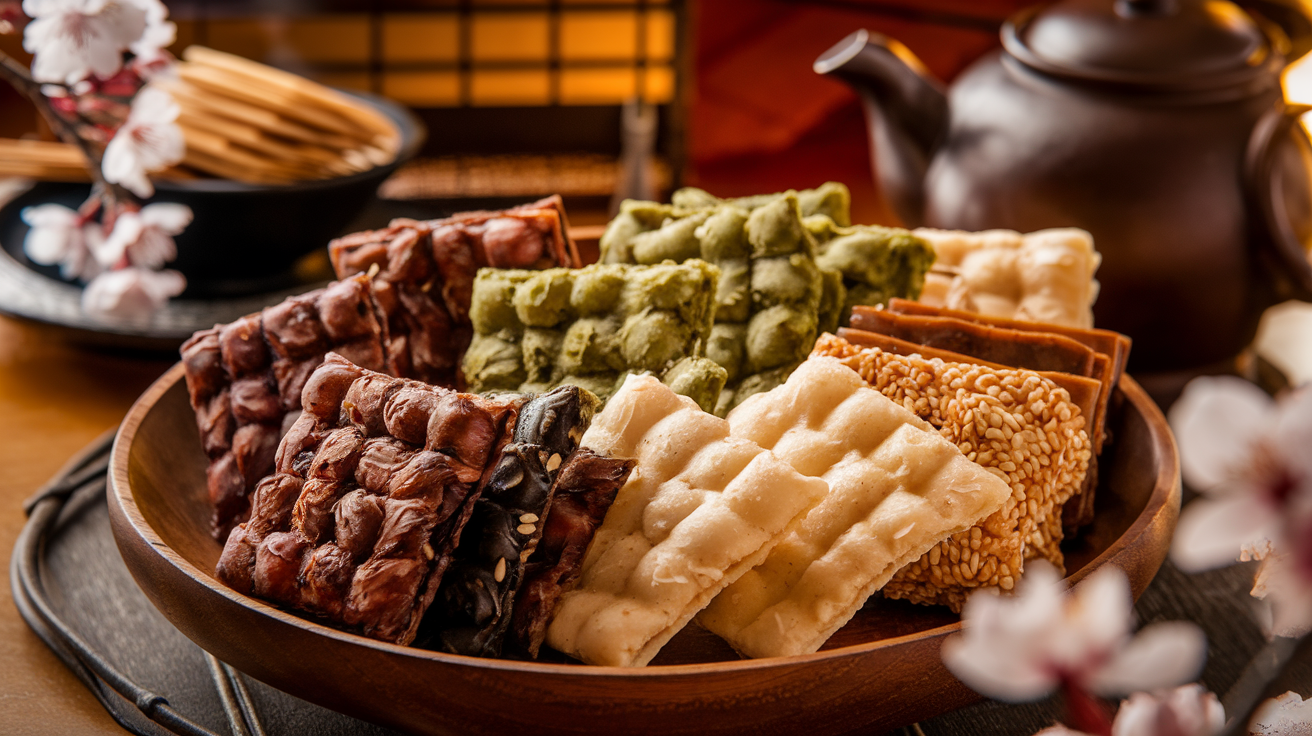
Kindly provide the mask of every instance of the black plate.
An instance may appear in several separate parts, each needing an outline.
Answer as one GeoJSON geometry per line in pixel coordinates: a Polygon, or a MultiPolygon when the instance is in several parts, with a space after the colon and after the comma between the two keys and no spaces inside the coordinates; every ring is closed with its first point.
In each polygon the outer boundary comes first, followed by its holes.
{"type": "MultiPolygon", "coordinates": [[[[0,208],[0,313],[60,328],[70,338],[89,345],[155,352],[174,352],[193,332],[223,323],[322,285],[333,277],[323,246],[278,275],[227,285],[246,294],[241,296],[212,296],[213,283],[200,290],[192,288],[146,319],[127,319],[85,314],[81,308],[82,285],[62,279],[57,267],[39,266],[28,259],[22,249],[28,226],[20,219],[23,207],[53,202],[75,208],[86,198],[87,186],[40,183],[0,208]]],[[[394,217],[432,218],[444,213],[410,203],[374,199],[342,232],[381,227],[394,217]]]]}

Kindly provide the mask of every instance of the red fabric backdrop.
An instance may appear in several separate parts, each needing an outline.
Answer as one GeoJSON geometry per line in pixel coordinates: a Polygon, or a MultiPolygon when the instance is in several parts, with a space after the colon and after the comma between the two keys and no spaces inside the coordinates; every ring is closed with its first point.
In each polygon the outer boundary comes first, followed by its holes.
{"type": "Polygon", "coordinates": [[[689,122],[689,183],[725,197],[814,186],[827,180],[844,181],[852,190],[855,222],[892,223],[893,217],[880,202],[869,166],[869,152],[864,117],[855,95],[844,84],[815,74],[810,67],[818,55],[856,29],[863,28],[903,41],[940,80],[949,81],[982,54],[999,44],[995,27],[1028,0],[900,0],[802,3],[777,0],[701,0],[692,4],[694,75],[689,122]]]}

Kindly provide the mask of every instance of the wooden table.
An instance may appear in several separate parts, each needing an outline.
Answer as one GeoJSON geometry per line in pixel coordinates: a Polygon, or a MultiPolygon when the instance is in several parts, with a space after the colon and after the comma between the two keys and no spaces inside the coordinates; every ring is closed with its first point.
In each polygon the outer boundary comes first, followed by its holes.
{"type": "MultiPolygon", "coordinates": [[[[137,396],[174,361],[166,358],[149,359],[91,351],[63,341],[53,330],[0,317],[0,415],[4,420],[0,435],[0,467],[5,471],[0,486],[0,548],[8,582],[8,563],[17,535],[24,524],[21,503],[60,468],[72,454],[120,420],[137,396]]],[[[124,734],[84,687],[27,627],[16,611],[7,583],[0,597],[0,734],[124,734]]],[[[1243,652],[1257,645],[1249,622],[1239,622],[1245,615],[1245,570],[1233,568],[1190,579],[1169,568],[1155,582],[1139,606],[1140,617],[1149,620],[1190,617],[1206,626],[1214,648],[1205,680],[1212,688],[1226,688],[1246,659],[1243,652]]],[[[1282,339],[1270,342],[1289,344],[1294,335],[1290,355],[1278,356],[1286,366],[1300,359],[1312,337],[1312,310],[1306,310],[1303,321],[1283,324],[1282,339]]],[[[968,712],[973,726],[1013,721],[1021,713],[993,705],[968,712]]],[[[926,723],[926,733],[939,733],[946,723],[926,723]]],[[[1027,707],[1036,713],[1051,712],[1052,703],[1027,707]]]]}
{"type": "Polygon", "coordinates": [[[0,468],[4,468],[0,489],[0,554],[4,559],[5,584],[0,592],[0,696],[0,734],[124,734],[98,702],[29,629],[14,607],[9,582],[9,561],[17,537],[25,521],[21,503],[56,472],[72,454],[119,421],[138,395],[174,361],[165,359],[145,360],[89,351],[63,341],[49,329],[0,316],[0,468]]]}

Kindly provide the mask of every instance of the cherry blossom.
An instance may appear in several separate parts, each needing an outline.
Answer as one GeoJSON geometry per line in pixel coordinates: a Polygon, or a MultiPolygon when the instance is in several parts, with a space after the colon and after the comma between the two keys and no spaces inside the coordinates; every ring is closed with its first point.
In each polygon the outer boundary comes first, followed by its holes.
{"type": "Polygon", "coordinates": [[[23,0],[23,11],[33,19],[24,31],[24,49],[35,55],[32,67],[33,77],[40,82],[74,84],[89,76],[110,77],[122,67],[124,51],[141,39],[148,26],[148,11],[138,2],[118,0],[23,0]]]}
{"type": "Polygon", "coordinates": [[[185,143],[181,129],[174,123],[180,111],[179,107],[169,94],[158,88],[147,86],[136,95],[127,119],[106,147],[101,170],[106,181],[120,184],[142,198],[152,196],[154,189],[147,176],[148,172],[161,170],[181,161],[185,151],[185,143]]]}
{"type": "MultiPolygon", "coordinates": [[[[1225,725],[1224,709],[1216,695],[1197,684],[1187,684],[1171,690],[1148,693],[1135,693],[1122,702],[1111,727],[1111,736],[1211,736],[1219,732],[1225,725]]],[[[1059,724],[1039,732],[1034,736],[1093,736],[1059,724]]]]}
{"type": "Polygon", "coordinates": [[[1132,601],[1127,578],[1121,570],[1109,565],[1094,573],[1068,594],[1056,570],[1044,562],[1031,563],[1016,596],[1005,597],[982,592],[971,595],[962,613],[963,633],[947,639],[941,652],[946,666],[964,683],[979,693],[1001,700],[1017,702],[1039,699],[1062,685],[1070,691],[1087,691],[1108,695],[1172,686],[1196,677],[1205,659],[1206,641],[1200,629],[1188,622],[1167,622],[1150,625],[1131,638],[1133,622],[1132,601]]]}
{"type": "Polygon", "coordinates": [[[186,280],[180,273],[171,270],[157,271],[136,267],[128,267],[102,273],[90,282],[83,291],[82,306],[84,311],[101,315],[132,319],[146,318],[174,296],[185,290],[186,280]]]}
{"type": "Polygon", "coordinates": [[[177,251],[173,236],[181,233],[191,221],[193,216],[191,209],[184,205],[169,203],[155,203],[146,206],[139,211],[125,211],[117,217],[112,231],[103,241],[95,244],[93,251],[98,262],[109,269],[124,264],[153,269],[157,269],[176,257],[177,251]]]}
{"type": "Polygon", "coordinates": [[[1155,693],[1135,693],[1122,703],[1113,724],[1112,736],[1211,736],[1225,727],[1225,711],[1216,695],[1197,684],[1189,684],[1165,692],[1155,693]]]}
{"type": "Polygon", "coordinates": [[[136,57],[153,58],[176,40],[176,25],[167,20],[168,11],[160,0],[24,0],[22,10],[33,19],[24,30],[24,48],[35,55],[32,69],[35,80],[73,85],[91,76],[107,78],[117,73],[123,65],[123,53],[130,50],[136,57]]]}
{"type": "Polygon", "coordinates": [[[1266,599],[1276,609],[1269,613],[1272,634],[1290,636],[1305,633],[1312,624],[1312,451],[1312,387],[1303,387],[1277,402],[1253,385],[1236,377],[1208,377],[1193,380],[1171,410],[1170,421],[1178,442],[1184,480],[1203,495],[1182,511],[1172,545],[1171,558],[1181,569],[1192,572],[1250,559],[1264,560],[1253,590],[1253,596],[1266,599]]]}
{"type": "Polygon", "coordinates": [[[1249,728],[1250,734],[1257,736],[1312,736],[1312,699],[1304,700],[1296,693],[1290,691],[1278,697],[1267,700],[1258,710],[1249,728]]]}
{"type": "Polygon", "coordinates": [[[95,230],[95,226],[86,226],[77,212],[59,204],[46,204],[38,206],[24,208],[21,214],[23,220],[30,228],[24,243],[25,254],[35,263],[42,265],[59,265],[63,276],[69,279],[85,279],[94,276],[99,267],[91,255],[88,245],[88,233],[95,230]]]}
{"type": "Polygon", "coordinates": [[[127,47],[136,57],[148,59],[158,57],[163,49],[173,44],[176,39],[176,25],[167,20],[168,10],[160,0],[128,0],[145,11],[146,22],[145,27],[138,38],[127,47]]]}

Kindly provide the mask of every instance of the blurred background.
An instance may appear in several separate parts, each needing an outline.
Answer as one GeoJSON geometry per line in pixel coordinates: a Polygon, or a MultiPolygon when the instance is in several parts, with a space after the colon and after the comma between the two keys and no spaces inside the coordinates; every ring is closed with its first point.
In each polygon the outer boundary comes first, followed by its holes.
{"type": "MultiPolygon", "coordinates": [[[[242,56],[337,87],[388,97],[410,108],[429,129],[421,152],[382,183],[380,205],[354,221],[351,229],[379,226],[393,215],[426,216],[481,207],[504,207],[555,193],[562,194],[573,225],[603,225],[624,197],[663,199],[678,186],[693,185],[726,197],[814,186],[833,179],[851,187],[854,222],[898,224],[879,196],[872,176],[865,117],[850,87],[811,70],[815,58],[854,29],[863,28],[903,41],[945,85],[999,42],[998,32],[1004,21],[1031,0],[295,0],[271,4],[245,0],[172,0],[166,3],[178,29],[175,56],[194,43],[242,56]]],[[[1312,0],[1243,0],[1238,4],[1291,39],[1290,59],[1312,47],[1312,0]]],[[[0,138],[55,139],[34,108],[9,86],[0,84],[0,138]]],[[[1312,68],[1305,58],[1285,72],[1287,95],[1293,101],[1312,102],[1312,68]]],[[[21,34],[0,35],[0,49],[27,65],[21,34]]]]}
{"type": "MultiPolygon", "coordinates": [[[[380,192],[385,199],[438,201],[446,209],[460,209],[462,201],[521,200],[558,192],[565,196],[572,219],[581,224],[604,223],[614,193],[643,194],[634,187],[648,186],[658,197],[681,185],[696,185],[725,196],[812,186],[831,179],[847,182],[853,191],[854,217],[861,222],[889,222],[875,195],[862,112],[851,90],[810,70],[816,56],[853,29],[863,27],[901,39],[945,82],[998,42],[998,27],[1027,0],[908,0],[793,2],[762,0],[407,0],[364,2],[341,0],[268,3],[177,0],[166,3],[179,29],[175,55],[194,42],[298,73],[329,85],[383,95],[411,107],[427,124],[430,135],[419,157],[391,177],[380,192]],[[630,155],[647,161],[637,183],[618,166],[626,145],[624,103],[638,106],[628,117],[630,155]]],[[[0,137],[52,137],[31,106],[7,85],[0,85],[0,137]]],[[[28,64],[18,35],[0,36],[0,49],[28,64]]]]}
{"type": "MultiPolygon", "coordinates": [[[[383,95],[411,107],[430,128],[421,156],[394,175],[380,192],[388,200],[437,200],[448,209],[459,209],[462,201],[518,201],[557,192],[564,195],[573,220],[584,225],[603,223],[614,193],[641,195],[644,184],[658,196],[686,184],[728,196],[813,186],[830,179],[846,182],[852,190],[855,221],[893,222],[874,191],[863,113],[848,87],[812,72],[813,59],[852,29],[864,28],[900,39],[945,83],[998,43],[998,29],[1008,16],[1031,3],[1027,0],[408,0],[279,2],[175,0],[166,3],[179,31],[174,54],[195,43],[246,57],[338,87],[383,95]],[[629,155],[645,161],[639,183],[618,166],[626,141],[623,107],[626,102],[639,106],[627,119],[629,155]]],[[[0,85],[0,137],[51,137],[32,108],[7,85],[0,85]]],[[[1305,0],[1262,0],[1240,4],[1283,27],[1300,52],[1309,44],[1305,0]]],[[[0,49],[27,64],[19,35],[0,36],[0,49]]]]}

